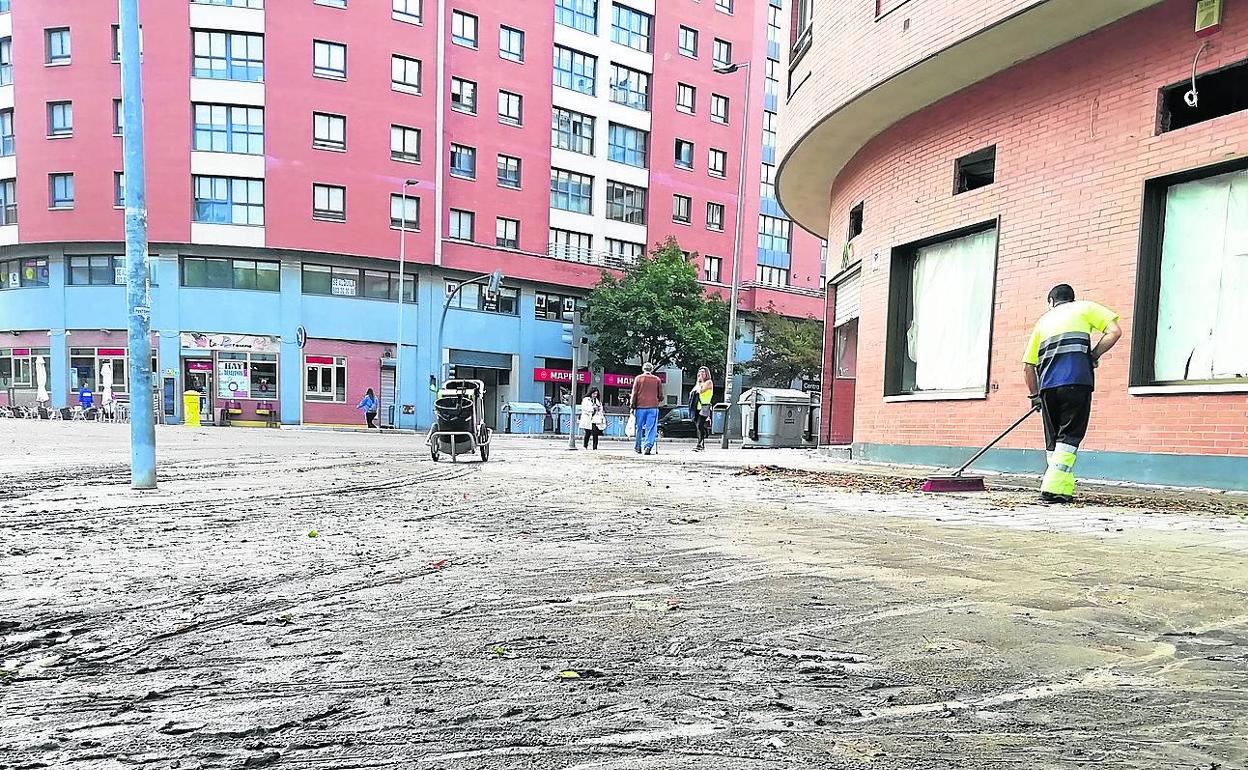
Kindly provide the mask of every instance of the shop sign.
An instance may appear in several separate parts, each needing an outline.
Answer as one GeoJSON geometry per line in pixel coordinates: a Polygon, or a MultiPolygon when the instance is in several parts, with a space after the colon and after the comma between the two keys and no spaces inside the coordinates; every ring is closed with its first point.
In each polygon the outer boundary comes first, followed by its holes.
{"type": "Polygon", "coordinates": [[[15,357],[26,357],[31,356],[30,349],[25,349],[15,348],[11,350],[11,355],[15,357]]]}
{"type": "MultiPolygon", "coordinates": [[[[572,382],[572,374],[570,370],[561,370],[541,368],[534,369],[534,382],[545,382],[568,383],[572,382]]],[[[580,371],[578,378],[578,383],[587,385],[590,381],[590,373],[587,371],[580,371]]]]}
{"type": "Polygon", "coordinates": [[[187,370],[193,372],[211,372],[213,368],[212,362],[209,360],[193,360],[187,362],[187,370]]]}
{"type": "Polygon", "coordinates": [[[229,399],[245,399],[250,398],[250,381],[247,362],[232,360],[219,360],[217,364],[218,397],[229,399]]]}
{"type": "Polygon", "coordinates": [[[97,348],[97,355],[101,357],[124,357],[126,354],[126,348],[97,348]]]}
{"type": "Polygon", "coordinates": [[[181,348],[188,349],[219,350],[230,351],[247,351],[263,353],[275,353],[278,349],[278,339],[272,336],[220,334],[181,333],[181,348]]]}
{"type": "MultiPolygon", "coordinates": [[[[604,386],[608,387],[631,388],[635,380],[638,375],[630,374],[612,374],[608,373],[604,375],[604,386]]],[[[662,382],[666,383],[666,372],[655,372],[655,374],[662,382]]]]}

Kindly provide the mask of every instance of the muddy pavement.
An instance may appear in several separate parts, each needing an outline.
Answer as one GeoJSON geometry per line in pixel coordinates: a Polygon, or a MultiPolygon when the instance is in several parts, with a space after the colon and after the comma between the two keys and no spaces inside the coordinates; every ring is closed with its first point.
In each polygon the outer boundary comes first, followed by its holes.
{"type": "Polygon", "coordinates": [[[489,463],[434,464],[412,437],[224,429],[161,431],[161,489],[142,496],[127,489],[124,426],[0,422],[5,484],[0,489],[0,768],[612,768],[1245,768],[1248,763],[1248,527],[1239,516],[1105,507],[1041,508],[1019,493],[936,498],[879,487],[804,483],[799,474],[742,473],[743,465],[809,455],[669,451],[644,459],[616,443],[597,453],[568,452],[549,440],[500,439],[489,463]]]}

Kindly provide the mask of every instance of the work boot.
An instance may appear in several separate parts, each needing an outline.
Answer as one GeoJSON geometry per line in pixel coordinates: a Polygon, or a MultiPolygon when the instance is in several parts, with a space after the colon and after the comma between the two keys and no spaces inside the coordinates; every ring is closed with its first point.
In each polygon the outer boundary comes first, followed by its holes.
{"type": "Polygon", "coordinates": [[[1073,496],[1063,495],[1042,491],[1040,494],[1040,499],[1042,503],[1049,504],[1069,504],[1073,502],[1073,496]]]}

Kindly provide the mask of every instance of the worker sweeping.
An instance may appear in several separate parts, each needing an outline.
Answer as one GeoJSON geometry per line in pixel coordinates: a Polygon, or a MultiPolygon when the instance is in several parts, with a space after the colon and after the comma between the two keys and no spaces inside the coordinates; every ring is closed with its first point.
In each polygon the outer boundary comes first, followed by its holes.
{"type": "Polygon", "coordinates": [[[1120,339],[1119,315],[1106,307],[1090,301],[1077,301],[1071,285],[1059,284],[1048,293],[1049,310],[1037,321],[1024,356],[1024,377],[1033,404],[1041,408],[1047,451],[1047,467],[1041,487],[1041,500],[1047,503],[1070,503],[1075,489],[1074,467],[1079,446],[1088,429],[1094,385],[1094,371],[1099,361],[1120,339]],[[1097,342],[1092,344],[1092,332],[1102,334],[1097,342]]]}

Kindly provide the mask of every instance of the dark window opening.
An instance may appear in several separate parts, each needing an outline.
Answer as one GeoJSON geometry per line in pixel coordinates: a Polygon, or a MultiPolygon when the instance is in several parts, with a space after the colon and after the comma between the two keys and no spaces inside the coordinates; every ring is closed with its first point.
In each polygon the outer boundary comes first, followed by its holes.
{"type": "Polygon", "coordinates": [[[1161,89],[1161,104],[1159,126],[1159,133],[1175,130],[1233,113],[1248,109],[1248,60],[1196,77],[1195,97],[1196,105],[1192,107],[1189,102],[1192,85],[1190,79],[1161,89]]]}
{"type": "Polygon", "coordinates": [[[848,236],[847,240],[851,240],[855,237],[863,232],[864,202],[861,202],[851,209],[849,216],[849,223],[848,236]]]}
{"type": "Polygon", "coordinates": [[[956,164],[955,195],[991,185],[995,179],[995,145],[958,158],[956,164]]]}

